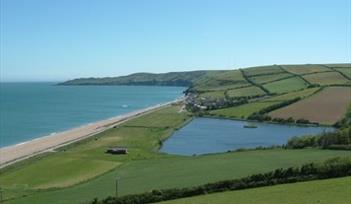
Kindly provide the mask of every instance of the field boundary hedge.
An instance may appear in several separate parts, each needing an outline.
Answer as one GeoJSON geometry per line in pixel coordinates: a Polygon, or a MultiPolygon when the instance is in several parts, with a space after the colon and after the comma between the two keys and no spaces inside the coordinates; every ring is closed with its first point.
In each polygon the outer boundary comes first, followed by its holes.
{"type": "Polygon", "coordinates": [[[248,82],[254,86],[255,86],[259,88],[265,92],[266,94],[270,95],[271,93],[270,91],[260,84],[257,83],[250,79],[249,76],[248,77],[243,69],[239,69],[242,74],[244,79],[248,82]]]}
{"type": "Polygon", "coordinates": [[[302,75],[294,73],[288,70],[284,67],[280,65],[278,65],[280,68],[293,75],[301,79],[310,86],[313,85],[303,77],[302,76],[302,75]]]}
{"type": "Polygon", "coordinates": [[[334,71],[339,73],[340,74],[345,78],[349,80],[351,80],[351,78],[342,72],[338,70],[333,67],[332,67],[325,65],[319,65],[322,66],[326,67],[334,71]]]}
{"type": "Polygon", "coordinates": [[[342,177],[351,175],[351,158],[334,158],[329,160],[328,160],[321,164],[311,163],[306,164],[299,167],[292,167],[284,169],[280,168],[266,173],[255,174],[250,176],[239,179],[221,181],[192,187],[167,189],[163,190],[153,190],[150,192],[140,194],[128,195],[120,197],[108,197],[100,201],[96,199],[89,203],[96,204],[138,204],[151,203],[169,200],[206,194],[211,193],[228,191],[253,188],[257,187],[277,185],[278,184],[291,183],[321,179],[342,177]]]}

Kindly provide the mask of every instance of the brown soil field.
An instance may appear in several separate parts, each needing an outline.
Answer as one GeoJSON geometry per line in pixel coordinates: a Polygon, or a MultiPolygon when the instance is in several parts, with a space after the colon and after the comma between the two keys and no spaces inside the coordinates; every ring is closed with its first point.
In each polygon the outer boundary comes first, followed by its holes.
{"type": "Polygon", "coordinates": [[[349,80],[342,76],[340,73],[336,72],[326,72],[322,73],[319,73],[307,75],[304,75],[303,78],[304,78],[308,81],[313,84],[327,85],[336,84],[345,84],[350,81],[349,80]]]}
{"type": "Polygon", "coordinates": [[[351,101],[351,87],[329,87],[314,95],[303,100],[288,106],[271,112],[269,115],[274,118],[287,118],[291,117],[295,119],[307,119],[312,122],[317,122],[321,124],[333,124],[339,120],[343,118],[351,101]]]}

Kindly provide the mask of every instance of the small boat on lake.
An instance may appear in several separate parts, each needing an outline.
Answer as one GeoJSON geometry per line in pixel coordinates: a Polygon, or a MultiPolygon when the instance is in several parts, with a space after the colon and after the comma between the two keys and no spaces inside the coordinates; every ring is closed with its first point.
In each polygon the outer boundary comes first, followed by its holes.
{"type": "Polygon", "coordinates": [[[257,128],[257,126],[253,124],[246,124],[242,127],[247,128],[257,128]]]}

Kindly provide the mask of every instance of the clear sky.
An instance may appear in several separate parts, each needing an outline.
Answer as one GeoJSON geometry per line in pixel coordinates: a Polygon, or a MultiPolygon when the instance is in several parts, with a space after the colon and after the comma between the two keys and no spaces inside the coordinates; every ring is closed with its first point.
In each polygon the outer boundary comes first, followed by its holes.
{"type": "Polygon", "coordinates": [[[94,77],[123,75],[135,72],[164,72],[203,69],[228,69],[258,65],[273,64],[351,62],[351,0],[197,0],[1,0],[1,66],[0,75],[2,81],[40,81],[63,80],[79,77],[94,77]]]}

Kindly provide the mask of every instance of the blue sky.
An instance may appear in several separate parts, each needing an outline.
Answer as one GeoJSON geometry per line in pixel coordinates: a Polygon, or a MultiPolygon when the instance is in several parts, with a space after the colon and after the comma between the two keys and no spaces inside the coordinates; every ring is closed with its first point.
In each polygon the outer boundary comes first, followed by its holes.
{"type": "Polygon", "coordinates": [[[164,72],[203,69],[226,69],[269,64],[318,63],[351,62],[351,0],[232,0],[120,0],[1,0],[1,64],[0,76],[2,81],[41,81],[64,80],[79,77],[94,77],[123,75],[135,72],[164,72]]]}

